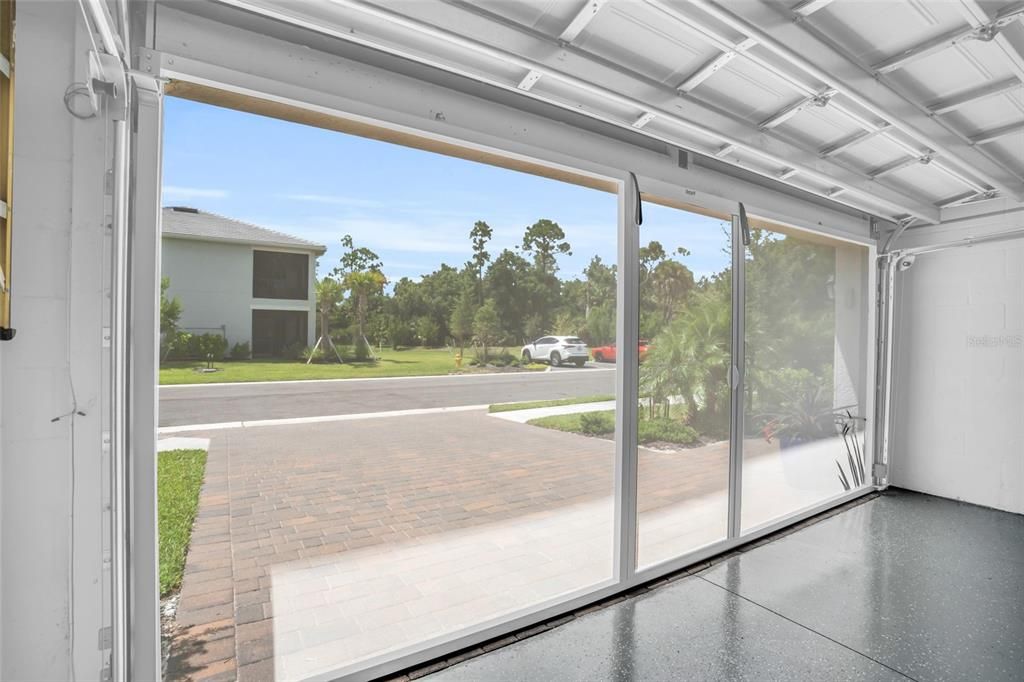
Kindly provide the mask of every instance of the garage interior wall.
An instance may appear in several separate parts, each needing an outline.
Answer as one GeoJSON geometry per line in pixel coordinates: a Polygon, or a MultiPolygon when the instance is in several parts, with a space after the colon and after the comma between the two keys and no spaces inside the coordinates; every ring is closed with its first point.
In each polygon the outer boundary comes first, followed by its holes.
{"type": "Polygon", "coordinates": [[[77,4],[65,2],[24,2],[17,5],[18,78],[15,85],[14,216],[12,284],[12,325],[18,332],[13,340],[0,344],[2,420],[0,430],[0,550],[2,554],[0,680],[54,680],[70,678],[72,644],[76,679],[98,679],[104,658],[98,645],[106,600],[104,572],[106,465],[102,441],[107,421],[108,349],[103,347],[103,328],[108,325],[109,244],[105,204],[106,161],[110,156],[104,116],[78,121],[66,111],[62,98],[66,87],[86,78],[84,57],[89,45],[77,4]],[[70,415],[75,406],[85,415],[70,415]]]}
{"type": "MultiPolygon", "coordinates": [[[[1024,459],[1021,455],[1021,427],[1024,417],[1024,239],[1018,239],[920,254],[909,271],[897,274],[896,301],[897,328],[894,381],[892,467],[890,483],[900,487],[1018,513],[1024,513],[1024,459]]],[[[926,233],[909,235],[904,244],[910,247],[942,243],[1024,228],[1024,210],[1009,206],[1001,215],[940,225],[926,233]]]]}
{"type": "MultiPolygon", "coordinates": [[[[102,439],[108,423],[106,387],[110,361],[102,337],[108,324],[109,244],[105,177],[110,156],[109,125],[104,116],[82,121],[68,115],[61,98],[69,83],[84,80],[88,41],[75,3],[23,2],[18,6],[18,75],[15,118],[14,325],[19,335],[0,350],[0,678],[26,680],[67,679],[97,679],[105,654],[97,645],[106,609],[106,463],[102,439]],[[75,405],[85,415],[70,418],[75,405]]],[[[1020,335],[1022,326],[1024,249],[1017,242],[922,256],[901,281],[892,481],[899,486],[1024,513],[1024,465],[1020,459],[1019,424],[1024,413],[1020,335]]],[[[343,69],[350,78],[350,92],[378,90],[400,112],[410,79],[355,68],[341,59],[301,50],[282,42],[171,13],[159,32],[167,50],[219,53],[241,70],[265,71],[252,65],[255,40],[268,64],[277,64],[279,79],[299,60],[314,74],[325,60],[333,77],[343,69]]],[[[672,156],[606,140],[604,146],[668,185],[687,184],[699,195],[717,187],[722,197],[741,189],[758,204],[779,214],[807,215],[808,206],[834,218],[830,226],[840,233],[867,235],[867,220],[813,205],[728,177],[681,169],[672,156]]],[[[432,106],[464,96],[420,84],[421,98],[407,99],[423,110],[405,114],[408,122],[484,139],[489,106],[466,96],[470,106],[444,124],[434,119],[432,106]]],[[[959,224],[916,230],[907,243],[965,237],[959,224]]],[[[518,147],[560,148],[539,118],[518,147]]],[[[1004,207],[1010,216],[987,220],[985,230],[1023,228],[1016,207],[1004,207]]],[[[558,124],[555,128],[577,142],[587,135],[558,124]]]]}

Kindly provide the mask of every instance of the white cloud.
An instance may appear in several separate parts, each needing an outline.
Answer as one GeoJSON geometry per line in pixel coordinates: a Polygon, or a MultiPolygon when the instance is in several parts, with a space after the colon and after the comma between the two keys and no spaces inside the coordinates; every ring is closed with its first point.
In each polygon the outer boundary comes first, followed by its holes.
{"type": "Polygon", "coordinates": [[[376,251],[424,253],[468,254],[471,250],[468,237],[468,229],[461,223],[435,221],[430,223],[360,217],[353,217],[333,220],[315,231],[324,235],[331,235],[333,240],[337,240],[341,235],[350,234],[358,245],[366,246],[376,251]]]}
{"type": "Polygon", "coordinates": [[[336,205],[357,208],[382,208],[388,206],[385,202],[377,200],[366,199],[355,197],[315,194],[285,194],[278,197],[284,199],[301,202],[336,205]]]}
{"type": "MultiPolygon", "coordinates": [[[[360,209],[409,214],[422,217],[460,219],[469,221],[470,227],[472,220],[479,219],[476,213],[448,208],[436,208],[423,202],[398,199],[387,201],[340,195],[308,194],[279,194],[277,198],[296,202],[328,205],[351,209],[351,213],[357,213],[360,209]]],[[[469,226],[465,229],[468,235],[469,226]]]]}
{"type": "Polygon", "coordinates": [[[170,185],[165,185],[162,189],[164,199],[184,199],[207,198],[224,198],[228,196],[228,192],[222,189],[202,188],[187,187],[170,185]]]}

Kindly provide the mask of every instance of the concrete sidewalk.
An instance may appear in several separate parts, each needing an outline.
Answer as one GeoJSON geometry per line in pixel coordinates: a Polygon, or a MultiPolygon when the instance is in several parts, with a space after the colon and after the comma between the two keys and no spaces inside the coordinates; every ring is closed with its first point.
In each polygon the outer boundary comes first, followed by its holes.
{"type": "Polygon", "coordinates": [[[491,417],[519,423],[525,423],[531,420],[543,417],[611,410],[616,409],[616,400],[604,401],[537,408],[489,413],[491,417]]]}

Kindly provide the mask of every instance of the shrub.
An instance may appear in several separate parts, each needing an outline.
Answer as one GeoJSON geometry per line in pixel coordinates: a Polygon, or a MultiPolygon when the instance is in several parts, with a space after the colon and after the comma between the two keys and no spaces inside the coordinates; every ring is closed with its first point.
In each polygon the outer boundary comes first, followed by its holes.
{"type": "Polygon", "coordinates": [[[322,348],[318,347],[314,348],[307,347],[302,350],[301,359],[308,362],[319,363],[324,361],[325,356],[322,348]]]}
{"type": "Polygon", "coordinates": [[[249,359],[251,354],[249,345],[246,341],[242,343],[237,343],[232,346],[230,353],[230,358],[233,360],[244,360],[249,359]]]}
{"type": "Polygon", "coordinates": [[[491,357],[489,361],[491,365],[498,367],[505,367],[517,364],[520,358],[504,350],[500,353],[491,357]]]}
{"type": "Polygon", "coordinates": [[[697,442],[698,434],[692,427],[675,420],[664,418],[654,418],[656,419],[641,420],[638,425],[638,438],[641,443],[647,443],[659,441],[685,445],[691,445],[697,442]]]}
{"type": "Polygon", "coordinates": [[[228,343],[226,338],[220,335],[207,333],[198,337],[199,341],[200,358],[205,359],[211,356],[213,360],[223,360],[227,353],[228,349],[228,343]]]}
{"type": "Polygon", "coordinates": [[[188,345],[192,336],[190,333],[182,331],[175,331],[169,333],[165,336],[161,345],[161,357],[164,359],[174,359],[184,357],[187,353],[188,345]]]}
{"type": "Polygon", "coordinates": [[[297,341],[283,348],[282,355],[286,360],[298,360],[303,359],[304,354],[307,349],[305,344],[299,341],[297,341]]]}
{"type": "Polygon", "coordinates": [[[198,360],[206,360],[208,355],[212,355],[214,360],[223,360],[228,350],[228,344],[227,339],[219,334],[207,333],[200,335],[196,335],[180,331],[175,333],[168,346],[168,357],[172,359],[198,360]]]}
{"type": "Polygon", "coordinates": [[[613,415],[606,412],[585,412],[580,414],[579,421],[581,432],[586,435],[593,436],[601,436],[615,431],[615,425],[613,415]]]}

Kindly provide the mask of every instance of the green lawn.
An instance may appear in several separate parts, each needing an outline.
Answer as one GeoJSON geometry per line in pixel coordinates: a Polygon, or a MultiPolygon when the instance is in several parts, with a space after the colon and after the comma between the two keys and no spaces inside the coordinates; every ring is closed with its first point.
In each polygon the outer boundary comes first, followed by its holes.
{"type": "Polygon", "coordinates": [[[493,413],[558,406],[581,404],[596,402],[601,402],[615,399],[615,395],[595,395],[591,396],[574,397],[559,399],[513,403],[505,403],[490,405],[488,412],[493,413]]]}
{"type": "MultiPolygon", "coordinates": [[[[446,349],[413,348],[399,351],[385,349],[379,353],[378,362],[356,362],[306,365],[303,361],[269,360],[261,361],[227,361],[213,363],[220,372],[198,373],[195,368],[206,367],[203,361],[174,361],[163,364],[160,371],[160,381],[162,385],[207,383],[357,378],[444,375],[457,371],[453,352],[446,349]]],[[[486,370],[468,367],[473,354],[466,352],[461,371],[466,373],[481,372],[486,370]]],[[[535,365],[527,369],[531,371],[544,370],[544,365],[535,365]]]]}
{"type": "Polygon", "coordinates": [[[197,449],[166,451],[158,455],[158,517],[159,539],[159,568],[161,596],[166,596],[179,588],[181,581],[193,523],[196,514],[200,489],[204,475],[206,451],[197,449]]]}
{"type": "MultiPolygon", "coordinates": [[[[614,410],[550,416],[529,420],[528,424],[541,427],[595,437],[612,437],[615,431],[614,410]]],[[[659,417],[652,419],[641,416],[638,426],[638,442],[642,444],[662,442],[688,446],[697,444],[699,439],[697,432],[691,427],[678,420],[659,417]]]]}

